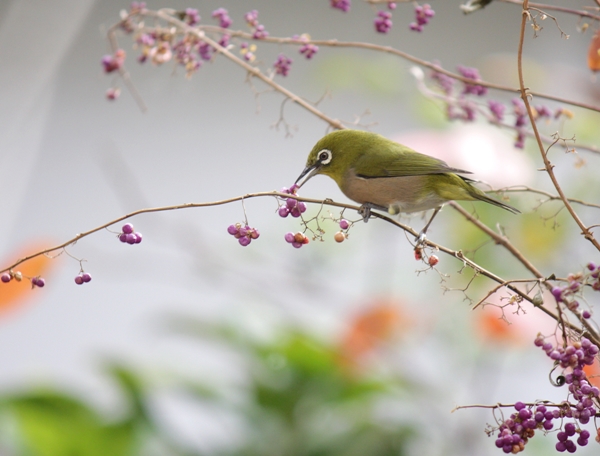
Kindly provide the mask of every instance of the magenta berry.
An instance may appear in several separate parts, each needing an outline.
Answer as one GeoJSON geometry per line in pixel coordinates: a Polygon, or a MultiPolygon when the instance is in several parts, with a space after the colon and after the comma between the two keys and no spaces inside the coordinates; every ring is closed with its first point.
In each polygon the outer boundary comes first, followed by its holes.
{"type": "Polygon", "coordinates": [[[82,285],[84,282],[83,278],[81,274],[78,274],[74,279],[75,283],[79,285],[82,285]]]}
{"type": "Polygon", "coordinates": [[[91,275],[90,274],[86,272],[81,275],[83,282],[87,283],[91,281],[92,279],[91,275]]]}
{"type": "Polygon", "coordinates": [[[130,234],[133,233],[133,225],[130,223],[125,223],[122,228],[122,232],[126,234],[130,234]]]}
{"type": "Polygon", "coordinates": [[[285,206],[283,206],[279,208],[278,212],[279,216],[284,218],[288,216],[290,212],[288,208],[285,206]]]}
{"type": "Polygon", "coordinates": [[[7,283],[11,281],[12,277],[9,273],[3,273],[0,279],[3,283],[7,283]]]}
{"type": "Polygon", "coordinates": [[[344,219],[341,219],[339,223],[340,228],[343,230],[347,230],[349,227],[350,226],[348,221],[344,219]]]}

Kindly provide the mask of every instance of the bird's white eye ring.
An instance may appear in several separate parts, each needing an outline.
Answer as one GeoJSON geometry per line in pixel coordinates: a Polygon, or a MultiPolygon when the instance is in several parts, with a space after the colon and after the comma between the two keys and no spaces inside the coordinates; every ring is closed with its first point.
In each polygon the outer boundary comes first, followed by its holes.
{"type": "Polygon", "coordinates": [[[330,150],[324,149],[318,153],[318,160],[320,164],[325,165],[329,164],[332,158],[332,154],[330,150]]]}

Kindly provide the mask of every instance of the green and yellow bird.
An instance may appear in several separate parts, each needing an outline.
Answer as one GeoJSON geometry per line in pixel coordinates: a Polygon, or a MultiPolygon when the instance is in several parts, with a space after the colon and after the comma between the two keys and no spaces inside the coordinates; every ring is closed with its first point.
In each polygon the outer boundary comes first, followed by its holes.
{"type": "Polygon", "coordinates": [[[369,218],[371,209],[386,211],[391,214],[419,212],[435,208],[434,214],[420,234],[419,242],[423,241],[425,233],[431,222],[444,203],[454,200],[481,201],[492,204],[514,213],[520,213],[517,209],[487,196],[484,192],[472,185],[473,180],[458,174],[472,174],[468,171],[450,167],[444,161],[420,153],[375,133],[356,130],[338,130],[328,134],[318,141],[309,154],[305,168],[296,182],[300,187],[316,174],[323,174],[332,178],[347,197],[361,205],[361,214],[366,222],[369,218]]]}

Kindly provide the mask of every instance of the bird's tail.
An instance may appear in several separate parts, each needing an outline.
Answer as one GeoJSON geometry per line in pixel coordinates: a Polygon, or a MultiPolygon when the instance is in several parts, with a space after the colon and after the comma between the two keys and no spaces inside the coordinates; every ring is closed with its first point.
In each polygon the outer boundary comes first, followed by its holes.
{"type": "Polygon", "coordinates": [[[473,195],[477,199],[483,201],[504,209],[513,213],[514,214],[519,214],[522,212],[517,209],[509,205],[492,198],[489,197],[482,192],[478,192],[477,194],[473,195]]]}

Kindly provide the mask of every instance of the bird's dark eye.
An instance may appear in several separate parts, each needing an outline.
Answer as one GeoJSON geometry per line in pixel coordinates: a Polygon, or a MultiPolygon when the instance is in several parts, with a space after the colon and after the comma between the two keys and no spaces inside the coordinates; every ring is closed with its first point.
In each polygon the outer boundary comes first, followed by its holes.
{"type": "Polygon", "coordinates": [[[318,160],[322,165],[326,165],[330,162],[332,158],[332,154],[330,150],[324,149],[318,153],[318,160]]]}

